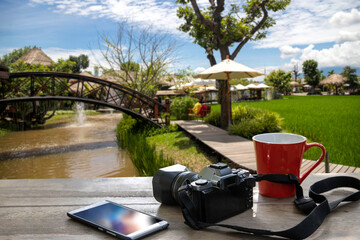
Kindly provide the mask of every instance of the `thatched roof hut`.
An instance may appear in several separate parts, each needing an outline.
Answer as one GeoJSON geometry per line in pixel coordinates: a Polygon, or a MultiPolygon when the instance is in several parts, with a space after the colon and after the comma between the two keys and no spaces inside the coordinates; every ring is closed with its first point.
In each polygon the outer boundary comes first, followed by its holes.
{"type": "Polygon", "coordinates": [[[295,81],[291,81],[290,84],[291,87],[298,87],[301,85],[299,83],[295,81]]]}
{"type": "Polygon", "coordinates": [[[346,81],[346,78],[339,74],[333,74],[329,76],[323,80],[318,84],[323,85],[332,85],[339,86],[343,85],[346,81]]]}
{"type": "Polygon", "coordinates": [[[41,64],[45,66],[50,66],[52,62],[53,62],[51,58],[44,53],[41,49],[37,48],[33,48],[27,53],[20,57],[15,63],[16,64],[21,60],[22,60],[27,64],[31,65],[36,64],[41,64]]]}
{"type": "MultiPolygon", "coordinates": [[[[77,92],[79,81],[78,79],[70,79],[69,82],[70,87],[71,91],[75,93],[76,92],[77,92]]],[[[87,72],[83,72],[79,74],[79,75],[91,77],[95,77],[94,76],[87,72]]],[[[86,82],[86,84],[88,84],[91,88],[93,84],[89,82],[86,82]]]]}
{"type": "MultiPolygon", "coordinates": [[[[125,73],[123,71],[119,70],[114,70],[111,72],[105,73],[100,76],[100,78],[105,80],[120,84],[124,84],[124,82],[120,76],[123,76],[125,73]]],[[[132,75],[131,77],[133,77],[132,75]]]]}

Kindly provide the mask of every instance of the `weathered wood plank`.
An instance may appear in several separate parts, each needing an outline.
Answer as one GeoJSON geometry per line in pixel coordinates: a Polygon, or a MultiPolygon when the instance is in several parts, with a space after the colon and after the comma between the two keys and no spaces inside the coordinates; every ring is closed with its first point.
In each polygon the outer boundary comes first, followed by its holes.
{"type": "MultiPolygon", "coordinates": [[[[202,231],[196,231],[183,224],[184,220],[179,206],[168,206],[159,204],[152,196],[152,178],[139,178],[70,179],[0,180],[0,239],[27,239],[53,240],[68,239],[72,240],[79,239],[115,239],[110,236],[92,229],[72,220],[66,216],[67,212],[89,204],[104,200],[111,200],[154,215],[166,219],[170,224],[169,228],[145,239],[269,239],[234,232],[230,230],[222,230],[215,228],[202,231]]],[[[225,223],[257,228],[279,230],[289,228],[295,225],[303,219],[304,215],[300,214],[293,203],[293,198],[285,199],[276,199],[260,196],[257,186],[254,190],[254,208],[225,221],[225,223]]],[[[360,235],[360,229],[353,224],[359,222],[360,210],[359,202],[344,205],[332,213],[323,224],[309,239],[334,239],[338,238],[345,239],[352,239],[360,235]]],[[[305,194],[310,184],[325,177],[333,176],[337,174],[316,174],[308,177],[302,184],[305,194]]],[[[349,190],[338,190],[333,192],[331,196],[341,196],[349,190]]],[[[359,173],[350,175],[360,177],[359,173]]]]}
{"type": "Polygon", "coordinates": [[[338,165],[331,171],[334,173],[338,173],[343,166],[344,165],[338,165]]]}
{"type": "MultiPolygon", "coordinates": [[[[199,121],[174,121],[178,126],[198,140],[205,144],[211,149],[230,161],[235,163],[240,167],[248,169],[252,172],[256,172],[256,164],[254,148],[252,141],[238,136],[229,135],[227,131],[199,121]]],[[[342,165],[334,164],[330,163],[330,172],[360,172],[360,168],[342,168],[342,165]]],[[[300,172],[302,174],[311,167],[314,161],[308,160],[303,160],[300,172]]],[[[313,170],[317,173],[325,172],[325,164],[323,161],[318,167],[313,170]]]]}

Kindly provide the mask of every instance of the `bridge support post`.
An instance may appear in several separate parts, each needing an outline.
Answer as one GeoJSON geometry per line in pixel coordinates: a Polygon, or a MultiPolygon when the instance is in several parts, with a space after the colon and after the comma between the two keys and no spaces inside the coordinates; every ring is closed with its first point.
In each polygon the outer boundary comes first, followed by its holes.
{"type": "MultiPolygon", "coordinates": [[[[158,117],[158,113],[159,113],[158,109],[158,105],[156,103],[154,106],[154,118],[157,119],[158,117]]],[[[156,97],[153,99],[156,101],[158,101],[158,98],[156,97]]]]}
{"type": "MultiPolygon", "coordinates": [[[[0,64],[0,80],[8,80],[9,78],[10,72],[9,74],[9,69],[4,65],[0,64]]],[[[3,81],[1,81],[1,93],[2,95],[0,99],[6,98],[5,97],[5,86],[3,81]]]]}
{"type": "Polygon", "coordinates": [[[165,121],[167,126],[170,125],[170,100],[167,96],[165,99],[165,102],[166,114],[165,121]]]}

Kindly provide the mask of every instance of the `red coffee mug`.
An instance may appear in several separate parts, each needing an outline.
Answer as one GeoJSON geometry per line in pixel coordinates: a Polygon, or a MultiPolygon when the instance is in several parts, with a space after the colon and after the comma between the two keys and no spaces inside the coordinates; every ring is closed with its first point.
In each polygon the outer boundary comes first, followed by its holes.
{"type": "MultiPolygon", "coordinates": [[[[260,134],[252,137],[255,149],[257,168],[257,174],[288,174],[290,173],[297,176],[301,183],[310,173],[316,166],[318,166],[325,156],[325,147],[318,143],[306,143],[306,138],[300,135],[285,133],[269,133],[265,134],[260,134]],[[304,153],[310,148],[315,146],[322,148],[322,154],[312,167],[305,172],[301,177],[300,175],[300,168],[304,153]]],[[[266,181],[261,181],[259,184],[259,191],[261,195],[276,198],[287,198],[295,195],[295,186],[291,184],[279,184],[266,181]]]]}

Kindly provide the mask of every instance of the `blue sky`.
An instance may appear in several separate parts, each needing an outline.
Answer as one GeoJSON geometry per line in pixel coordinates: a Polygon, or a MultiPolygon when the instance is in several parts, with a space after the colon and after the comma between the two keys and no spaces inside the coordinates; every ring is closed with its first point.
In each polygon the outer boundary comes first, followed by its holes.
{"type": "MultiPolygon", "coordinates": [[[[176,16],[176,6],[175,1],[160,0],[88,0],[84,1],[76,0],[0,0],[0,7],[2,11],[0,17],[0,55],[6,54],[17,48],[35,45],[42,48],[44,52],[56,61],[59,57],[66,58],[70,55],[78,55],[84,53],[90,56],[91,66],[103,61],[100,54],[98,41],[100,33],[114,34],[117,29],[117,22],[125,21],[139,28],[152,23],[155,31],[167,32],[182,45],[178,52],[179,60],[173,65],[174,69],[190,66],[192,70],[199,71],[209,67],[209,63],[202,48],[198,47],[186,34],[181,32],[176,29],[181,22],[176,16]]],[[[360,1],[348,0],[293,0],[285,12],[275,13],[269,13],[276,19],[277,24],[269,30],[267,38],[263,41],[248,43],[238,55],[236,61],[263,72],[266,67],[266,73],[276,69],[291,70],[296,63],[301,67],[302,62],[308,59],[315,59],[323,69],[342,69],[346,64],[360,69],[360,1]]],[[[198,0],[200,6],[207,6],[209,0],[198,0]]],[[[244,2],[244,1],[227,0],[225,4],[244,2]]],[[[219,54],[215,55],[219,62],[219,54]]]]}

